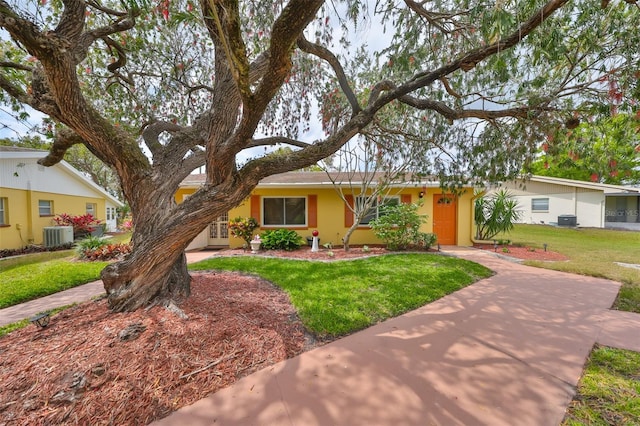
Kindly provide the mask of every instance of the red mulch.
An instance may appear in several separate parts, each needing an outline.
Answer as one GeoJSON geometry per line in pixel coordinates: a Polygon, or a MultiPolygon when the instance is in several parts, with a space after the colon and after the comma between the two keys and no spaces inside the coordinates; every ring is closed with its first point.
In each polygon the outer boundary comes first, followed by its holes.
{"type": "Polygon", "coordinates": [[[498,246],[496,250],[492,244],[478,244],[474,247],[494,252],[499,254],[524,260],[553,261],[564,261],[570,259],[562,254],[548,250],[546,252],[544,249],[520,246],[515,246],[511,245],[507,246],[498,246]]]}
{"type": "Polygon", "coordinates": [[[305,349],[305,331],[287,297],[283,292],[263,280],[232,273],[203,273],[193,275],[192,296],[180,306],[189,318],[185,320],[161,307],[124,314],[113,314],[108,311],[105,300],[86,303],[64,311],[52,318],[49,326],[39,331],[33,324],[0,338],[0,425],[33,425],[56,424],[104,425],[146,424],[232,383],[242,376],[300,353],[305,349]],[[127,328],[141,330],[140,337],[123,340],[119,334],[127,328]]]}

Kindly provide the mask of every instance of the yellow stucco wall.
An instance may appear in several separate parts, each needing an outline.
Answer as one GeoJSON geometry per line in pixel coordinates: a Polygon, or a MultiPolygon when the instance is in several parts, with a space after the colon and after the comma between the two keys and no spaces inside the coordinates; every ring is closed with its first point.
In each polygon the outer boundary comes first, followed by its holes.
{"type": "MultiPolygon", "coordinates": [[[[300,236],[304,238],[309,237],[314,229],[318,229],[321,245],[330,242],[335,245],[340,245],[348,227],[345,226],[345,209],[343,201],[332,187],[322,188],[262,188],[258,187],[253,191],[252,196],[267,197],[271,196],[282,197],[307,197],[311,195],[317,196],[317,227],[287,227],[297,231],[300,236]]],[[[457,224],[456,235],[457,245],[464,246],[472,245],[472,191],[468,190],[458,197],[456,217],[457,224]]],[[[423,204],[419,212],[427,216],[427,221],[422,228],[422,232],[433,232],[433,195],[443,193],[440,188],[427,188],[411,187],[389,195],[411,195],[411,202],[418,202],[420,191],[424,191],[423,204]]],[[[350,244],[355,245],[370,244],[381,244],[369,227],[363,226],[355,230],[350,239],[350,244]]],[[[250,198],[229,212],[229,218],[252,216],[251,211],[251,202],[250,198]]],[[[182,202],[185,196],[195,192],[196,188],[180,188],[174,197],[178,203],[182,202]]],[[[243,243],[239,238],[230,237],[229,244],[232,248],[241,247],[243,243]]],[[[260,233],[273,227],[261,227],[255,233],[260,233]]]]}
{"type": "Polygon", "coordinates": [[[92,203],[96,205],[95,216],[104,222],[106,218],[104,216],[106,209],[105,200],[100,198],[73,196],[43,192],[4,188],[0,188],[0,197],[6,198],[7,202],[6,208],[7,212],[8,226],[0,226],[0,249],[16,249],[31,244],[43,244],[43,227],[54,226],[53,217],[59,214],[66,213],[72,215],[82,215],[86,213],[86,203],[92,203]],[[53,216],[39,216],[39,200],[51,200],[53,205],[53,216]]]}

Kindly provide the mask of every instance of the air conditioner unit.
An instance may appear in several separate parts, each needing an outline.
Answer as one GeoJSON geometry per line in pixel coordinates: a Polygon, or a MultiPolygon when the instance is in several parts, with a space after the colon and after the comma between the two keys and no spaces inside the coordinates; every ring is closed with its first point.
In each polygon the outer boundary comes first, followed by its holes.
{"type": "Polygon", "coordinates": [[[73,227],[71,226],[58,226],[54,227],[44,227],[43,234],[43,239],[45,247],[52,247],[61,246],[65,244],[72,243],[74,242],[73,227]]]}

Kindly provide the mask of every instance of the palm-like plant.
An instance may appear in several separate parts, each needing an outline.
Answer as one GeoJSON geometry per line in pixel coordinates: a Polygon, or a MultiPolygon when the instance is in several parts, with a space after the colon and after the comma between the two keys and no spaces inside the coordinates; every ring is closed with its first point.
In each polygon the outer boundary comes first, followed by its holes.
{"type": "Polygon", "coordinates": [[[508,232],[513,229],[514,225],[521,217],[522,213],[518,208],[518,203],[508,191],[503,189],[493,194],[486,196],[481,196],[476,199],[474,216],[476,225],[476,239],[483,240],[488,240],[502,232],[508,232]]]}

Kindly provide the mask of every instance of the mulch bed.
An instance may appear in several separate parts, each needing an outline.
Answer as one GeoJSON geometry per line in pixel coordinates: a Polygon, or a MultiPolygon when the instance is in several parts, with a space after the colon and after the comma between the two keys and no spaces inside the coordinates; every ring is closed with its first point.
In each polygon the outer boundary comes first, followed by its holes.
{"type": "Polygon", "coordinates": [[[477,244],[473,246],[483,250],[494,252],[500,255],[517,258],[523,260],[554,261],[565,261],[569,259],[568,257],[560,253],[548,250],[523,246],[516,246],[512,245],[504,246],[500,245],[496,248],[491,244],[477,244]]]}
{"type": "Polygon", "coordinates": [[[105,300],[86,303],[64,311],[53,317],[49,326],[41,330],[32,325],[0,338],[0,425],[43,425],[47,424],[104,425],[147,424],[231,384],[241,377],[302,352],[310,342],[286,294],[264,280],[233,273],[193,273],[192,296],[180,306],[188,316],[187,321],[161,307],[124,314],[109,313],[105,300]]]}

